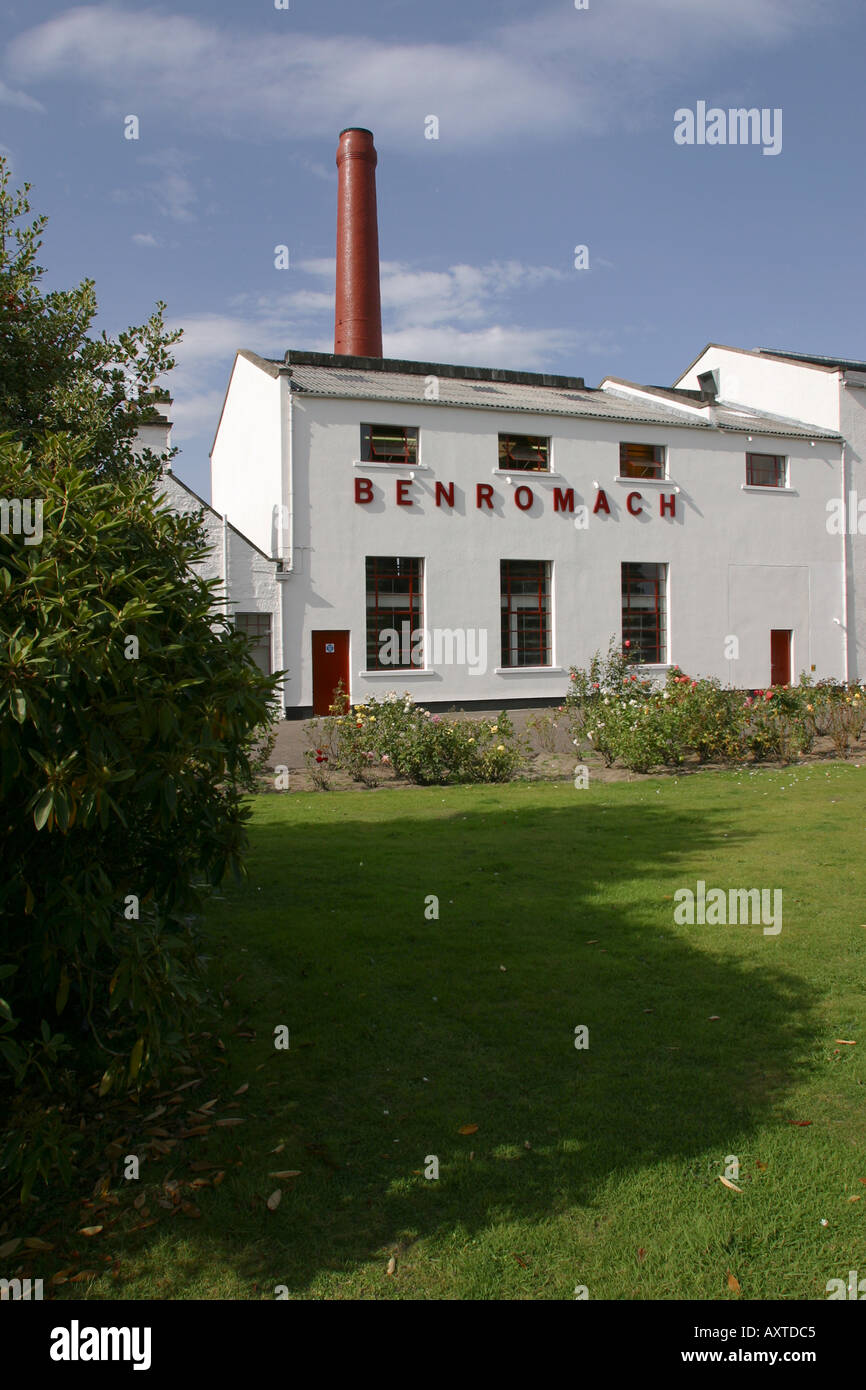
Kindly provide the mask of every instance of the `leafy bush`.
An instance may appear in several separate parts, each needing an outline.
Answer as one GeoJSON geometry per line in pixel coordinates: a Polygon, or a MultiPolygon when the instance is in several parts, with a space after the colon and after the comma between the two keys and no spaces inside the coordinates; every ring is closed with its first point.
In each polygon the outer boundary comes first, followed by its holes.
{"type": "MultiPolygon", "coordinates": [[[[0,438],[0,496],[43,499],[43,540],[33,545],[11,531],[0,535],[0,885],[0,1091],[13,1084],[47,1100],[54,1092],[61,1065],[74,1068],[83,1082],[102,1072],[101,1092],[137,1087],[169,1057],[178,1059],[192,1014],[204,997],[200,951],[193,923],[207,892],[229,869],[241,874],[249,791],[271,721],[275,679],[262,676],[249,655],[248,642],[215,607],[214,586],[189,572],[208,545],[198,518],[174,515],[158,505],[149,476],[129,469],[112,477],[92,473],[83,445],[58,437],[31,453],[7,436],[0,438]]],[[[20,1144],[7,1163],[27,1160],[20,1144]]]]}
{"type": "Polygon", "coordinates": [[[332,724],[334,765],[346,769],[358,781],[369,781],[377,765],[391,766],[395,774],[422,785],[457,783],[502,782],[512,779],[525,754],[504,711],[497,719],[476,721],[442,716],[417,707],[409,694],[388,693],[380,699],[373,697],[348,709],[345,704],[335,708],[332,724]]]}

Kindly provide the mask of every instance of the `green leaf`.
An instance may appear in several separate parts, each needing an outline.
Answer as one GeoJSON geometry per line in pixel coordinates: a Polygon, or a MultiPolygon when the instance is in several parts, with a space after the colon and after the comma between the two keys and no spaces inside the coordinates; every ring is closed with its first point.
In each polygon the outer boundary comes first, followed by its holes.
{"type": "Polygon", "coordinates": [[[59,1016],[62,1013],[68,999],[70,984],[70,979],[65,965],[62,970],[56,998],[56,1011],[59,1016]]]}

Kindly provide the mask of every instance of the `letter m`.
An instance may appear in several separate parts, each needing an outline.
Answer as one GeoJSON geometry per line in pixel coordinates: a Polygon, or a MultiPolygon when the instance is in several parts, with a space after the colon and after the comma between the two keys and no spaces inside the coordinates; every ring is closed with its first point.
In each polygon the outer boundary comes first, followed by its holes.
{"type": "Polygon", "coordinates": [[[12,534],[20,534],[21,530],[22,510],[20,499],[16,498],[10,500],[0,497],[0,534],[8,534],[10,509],[12,514],[12,534]]]}
{"type": "Polygon", "coordinates": [[[465,630],[437,629],[433,632],[434,667],[441,664],[452,665],[464,665],[466,661],[466,643],[465,630]],[[455,645],[458,651],[455,656],[455,645]]]}
{"type": "Polygon", "coordinates": [[[760,128],[761,118],[760,111],[756,108],[747,109],[743,108],[729,109],[728,144],[757,144],[760,140],[760,128]],[[749,127],[751,127],[751,134],[749,139],[749,127]]]}
{"type": "Polygon", "coordinates": [[[732,925],[740,925],[761,923],[761,907],[760,890],[730,889],[728,895],[728,923],[732,925]]]}
{"type": "Polygon", "coordinates": [[[557,486],[554,489],[554,512],[561,511],[574,512],[574,488],[569,488],[564,491],[557,486]]]}

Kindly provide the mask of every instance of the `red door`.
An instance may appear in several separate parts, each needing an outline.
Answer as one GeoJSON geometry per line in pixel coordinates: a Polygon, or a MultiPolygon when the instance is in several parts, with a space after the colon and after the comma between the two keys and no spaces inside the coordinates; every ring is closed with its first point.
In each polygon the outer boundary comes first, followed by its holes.
{"type": "Polygon", "coordinates": [[[332,630],[328,631],[316,631],[312,633],[313,705],[314,715],[327,715],[334,701],[336,688],[341,680],[346,697],[350,695],[349,668],[349,631],[332,630]]]}
{"type": "Polygon", "coordinates": [[[771,678],[771,686],[789,685],[791,680],[791,644],[792,634],[791,630],[771,630],[770,636],[771,678]]]}

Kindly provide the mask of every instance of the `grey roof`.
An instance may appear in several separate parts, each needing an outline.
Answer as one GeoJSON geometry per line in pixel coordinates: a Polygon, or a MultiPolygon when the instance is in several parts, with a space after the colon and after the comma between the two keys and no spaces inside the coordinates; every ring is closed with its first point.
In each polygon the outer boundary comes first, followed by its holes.
{"type": "Polygon", "coordinates": [[[291,352],[288,364],[245,351],[240,354],[275,378],[282,372],[290,373],[293,392],[317,397],[428,405],[460,406],[499,411],[617,421],[627,425],[645,424],[763,434],[781,437],[838,439],[837,433],[745,407],[696,401],[691,393],[675,392],[668,388],[651,388],[616,380],[611,388],[568,389],[542,384],[528,384],[513,377],[534,379],[532,373],[497,373],[507,380],[492,380],[492,369],[477,369],[477,377],[436,374],[436,364],[398,364],[412,370],[393,371],[388,360],[365,368],[341,365],[348,359],[333,359],[327,354],[291,352]],[[425,397],[426,369],[438,376],[438,399],[432,402],[425,397]]]}
{"type": "Polygon", "coordinates": [[[774,357],[810,365],[862,372],[866,372],[866,362],[854,359],[802,353],[775,349],[767,349],[763,348],[758,350],[759,355],[774,357]]]}

